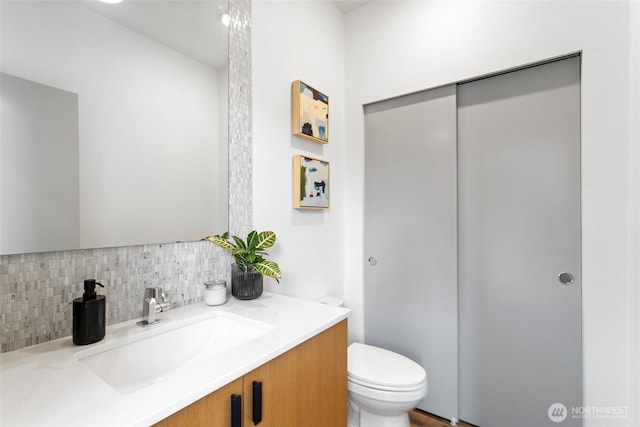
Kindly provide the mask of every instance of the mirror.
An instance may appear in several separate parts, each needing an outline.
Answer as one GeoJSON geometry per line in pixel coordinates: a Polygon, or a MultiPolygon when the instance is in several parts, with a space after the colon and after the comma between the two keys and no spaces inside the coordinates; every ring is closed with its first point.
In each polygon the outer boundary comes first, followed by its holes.
{"type": "Polygon", "coordinates": [[[218,19],[228,4],[212,0],[126,0],[118,4],[63,0],[43,1],[1,0],[0,119],[0,255],[194,240],[228,228],[227,83],[227,30],[218,19]]]}

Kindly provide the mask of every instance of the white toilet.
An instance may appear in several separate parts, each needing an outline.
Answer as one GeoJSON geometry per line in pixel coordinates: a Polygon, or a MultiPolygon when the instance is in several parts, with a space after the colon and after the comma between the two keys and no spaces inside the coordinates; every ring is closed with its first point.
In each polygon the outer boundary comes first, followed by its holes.
{"type": "MultiPolygon", "coordinates": [[[[348,427],[410,427],[408,412],[416,406],[427,394],[428,389],[426,372],[419,364],[404,356],[385,349],[365,344],[355,343],[348,346],[348,396],[349,402],[348,427]]],[[[328,296],[315,300],[320,303],[336,306],[343,306],[343,301],[338,298],[328,296]]]]}
{"type": "Polygon", "coordinates": [[[348,352],[347,387],[349,394],[349,427],[409,427],[409,411],[415,407],[427,394],[427,375],[424,369],[414,361],[397,353],[385,349],[364,344],[354,343],[349,346],[348,352]]]}
{"type": "Polygon", "coordinates": [[[348,385],[349,407],[348,427],[410,427],[408,414],[427,393],[427,378],[425,370],[415,362],[404,356],[378,347],[353,342],[348,348],[348,385]]]}

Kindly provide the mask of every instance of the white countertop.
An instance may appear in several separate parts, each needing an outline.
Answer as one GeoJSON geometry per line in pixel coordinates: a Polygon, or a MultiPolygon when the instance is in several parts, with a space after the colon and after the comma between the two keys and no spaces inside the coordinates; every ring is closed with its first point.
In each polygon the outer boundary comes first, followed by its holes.
{"type": "MultiPolygon", "coordinates": [[[[258,300],[242,301],[232,298],[224,305],[212,307],[203,303],[172,310],[157,315],[162,320],[157,324],[144,328],[134,324],[138,319],[107,327],[105,340],[87,346],[75,346],[68,337],[0,355],[0,423],[1,427],[46,426],[106,426],[110,427],[131,426],[148,426],[161,420],[263,364],[348,317],[350,310],[265,292],[258,300]],[[212,356],[210,362],[187,364],[163,377],[151,385],[130,393],[120,393],[110,386],[77,359],[77,354],[99,346],[115,346],[122,340],[155,328],[167,329],[194,317],[205,316],[217,310],[265,323],[274,327],[265,334],[224,353],[212,356]]],[[[142,353],[139,357],[154,357],[142,353]]]]}

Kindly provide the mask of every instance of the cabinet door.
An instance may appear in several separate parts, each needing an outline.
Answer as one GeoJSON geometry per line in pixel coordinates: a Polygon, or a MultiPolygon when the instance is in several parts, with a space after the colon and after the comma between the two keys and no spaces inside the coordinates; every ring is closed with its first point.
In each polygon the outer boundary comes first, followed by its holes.
{"type": "Polygon", "coordinates": [[[303,343],[244,376],[244,427],[250,427],[257,425],[264,427],[312,427],[345,426],[347,421],[347,320],[340,323],[303,343]],[[257,416],[262,420],[256,424],[253,420],[254,396],[254,387],[261,387],[262,403],[262,413],[257,416]]]}
{"type": "Polygon", "coordinates": [[[239,378],[233,382],[197,401],[185,408],[156,424],[155,427],[182,427],[186,426],[193,427],[205,426],[226,427],[231,426],[231,395],[241,395],[243,386],[243,379],[239,378]]]}

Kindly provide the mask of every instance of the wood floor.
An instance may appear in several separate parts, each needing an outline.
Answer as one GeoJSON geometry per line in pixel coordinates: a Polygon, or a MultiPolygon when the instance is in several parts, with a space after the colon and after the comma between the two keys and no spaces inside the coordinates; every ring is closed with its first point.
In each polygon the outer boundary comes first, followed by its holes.
{"type": "MultiPolygon", "coordinates": [[[[411,427],[451,427],[450,421],[441,418],[422,411],[417,410],[413,410],[408,414],[410,415],[411,427]]],[[[472,425],[460,422],[455,426],[464,427],[473,427],[472,425]]]]}

